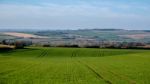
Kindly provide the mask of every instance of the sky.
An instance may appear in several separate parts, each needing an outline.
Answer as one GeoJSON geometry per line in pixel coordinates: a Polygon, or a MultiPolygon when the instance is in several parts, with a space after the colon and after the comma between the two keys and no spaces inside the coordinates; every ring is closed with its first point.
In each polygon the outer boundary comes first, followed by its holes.
{"type": "Polygon", "coordinates": [[[150,0],[0,0],[0,29],[50,29],[55,30],[62,29],[60,30],[67,29],[82,29],[103,28],[101,29],[110,28],[124,29],[135,30],[150,30],[150,0]]]}

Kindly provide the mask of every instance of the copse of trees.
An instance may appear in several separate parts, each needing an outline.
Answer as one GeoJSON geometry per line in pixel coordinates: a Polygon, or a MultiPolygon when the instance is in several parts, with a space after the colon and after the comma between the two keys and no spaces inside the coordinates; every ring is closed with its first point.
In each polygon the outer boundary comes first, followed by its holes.
{"type": "Polygon", "coordinates": [[[14,46],[16,48],[25,48],[23,47],[28,46],[32,45],[32,41],[26,40],[20,40],[8,39],[4,39],[4,41],[3,39],[1,43],[4,45],[14,46]]]}
{"type": "Polygon", "coordinates": [[[51,45],[49,44],[44,44],[43,47],[51,47],[51,45]]]}
{"type": "Polygon", "coordinates": [[[66,47],[75,48],[79,48],[79,46],[74,44],[75,45],[71,45],[67,44],[69,45],[65,44],[63,45],[62,43],[62,45],[58,45],[55,47],[66,47]]]}
{"type": "Polygon", "coordinates": [[[114,48],[125,49],[138,48],[140,48],[138,47],[143,48],[141,47],[146,45],[145,43],[135,42],[115,42],[111,43],[107,42],[107,43],[104,44],[106,45],[101,44],[100,46],[103,46],[105,48],[114,48]]]}

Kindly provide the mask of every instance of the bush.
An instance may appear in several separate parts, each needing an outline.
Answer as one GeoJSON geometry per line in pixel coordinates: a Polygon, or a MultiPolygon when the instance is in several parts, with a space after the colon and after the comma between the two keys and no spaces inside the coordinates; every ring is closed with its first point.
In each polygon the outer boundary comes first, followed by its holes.
{"type": "Polygon", "coordinates": [[[48,44],[44,44],[43,47],[52,47],[48,44]]]}

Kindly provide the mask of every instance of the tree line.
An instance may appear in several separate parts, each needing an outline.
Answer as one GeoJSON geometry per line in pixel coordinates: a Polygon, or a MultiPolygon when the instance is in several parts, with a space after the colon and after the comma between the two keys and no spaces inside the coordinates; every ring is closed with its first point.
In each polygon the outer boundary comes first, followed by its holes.
{"type": "Polygon", "coordinates": [[[26,40],[19,40],[9,39],[5,39],[1,41],[1,44],[5,45],[14,46],[16,48],[24,48],[26,46],[32,45],[32,41],[26,40]]]}

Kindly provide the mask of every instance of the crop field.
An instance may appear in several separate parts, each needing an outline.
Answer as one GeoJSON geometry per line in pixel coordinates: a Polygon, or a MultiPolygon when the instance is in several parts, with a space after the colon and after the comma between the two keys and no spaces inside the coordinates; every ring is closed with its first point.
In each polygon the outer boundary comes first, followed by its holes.
{"type": "Polygon", "coordinates": [[[9,51],[0,51],[0,84],[150,84],[150,50],[139,50],[117,49],[97,49],[75,48],[40,48],[31,47],[24,49],[20,49],[9,51]]]}

